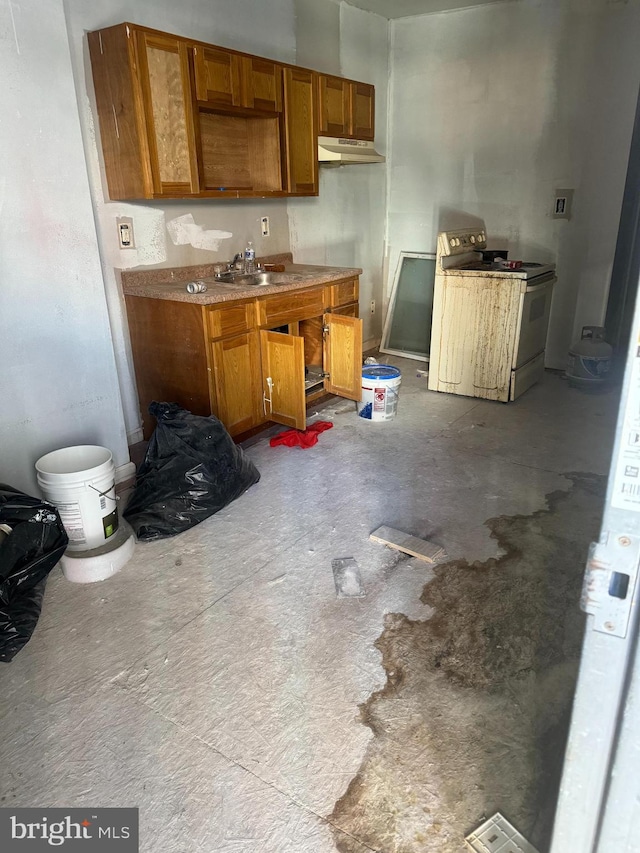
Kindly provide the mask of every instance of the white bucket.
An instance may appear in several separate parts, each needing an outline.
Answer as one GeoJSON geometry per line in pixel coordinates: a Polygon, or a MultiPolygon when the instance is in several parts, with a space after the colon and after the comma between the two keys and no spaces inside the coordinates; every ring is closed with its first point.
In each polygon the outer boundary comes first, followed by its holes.
{"type": "Polygon", "coordinates": [[[384,421],[391,420],[396,415],[401,376],[400,370],[389,365],[377,364],[373,365],[364,365],[362,373],[362,397],[358,405],[358,413],[360,417],[374,421],[384,421]]]}
{"type": "Polygon", "coordinates": [[[35,463],[38,483],[46,499],[56,505],[69,539],[68,552],[91,550],[104,544],[118,530],[118,516],[115,489],[115,469],[111,452],[103,447],[87,445],[65,448],[46,454],[35,463]]]}

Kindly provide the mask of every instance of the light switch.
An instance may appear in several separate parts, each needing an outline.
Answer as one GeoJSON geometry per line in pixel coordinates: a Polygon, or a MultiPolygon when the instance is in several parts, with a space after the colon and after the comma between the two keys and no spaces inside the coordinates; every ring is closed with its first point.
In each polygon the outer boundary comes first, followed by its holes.
{"type": "Polygon", "coordinates": [[[556,189],[552,217],[556,219],[571,219],[574,190],[572,189],[556,189]]]}
{"type": "Polygon", "coordinates": [[[132,217],[117,217],[117,224],[119,247],[122,249],[131,249],[135,248],[135,244],[133,228],[133,221],[132,217]]]}

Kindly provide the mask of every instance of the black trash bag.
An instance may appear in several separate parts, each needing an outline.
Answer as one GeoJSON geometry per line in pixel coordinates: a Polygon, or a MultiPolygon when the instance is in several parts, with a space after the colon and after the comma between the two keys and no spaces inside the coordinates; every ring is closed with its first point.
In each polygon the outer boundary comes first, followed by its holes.
{"type": "Polygon", "coordinates": [[[148,412],[157,419],[157,425],[151,437],[144,460],[138,470],[133,494],[123,515],[132,526],[140,540],[147,541],[169,537],[183,532],[217,512],[234,500],[260,479],[258,470],[233,441],[223,424],[214,416],[197,416],[173,403],[152,402],[148,412]]]}
{"type": "Polygon", "coordinates": [[[9,662],[29,640],[36,626],[40,614],[47,576],[63,555],[68,543],[68,538],[55,506],[38,498],[32,497],[7,485],[0,484],[0,523],[12,529],[0,538],[0,661],[9,662]]]}

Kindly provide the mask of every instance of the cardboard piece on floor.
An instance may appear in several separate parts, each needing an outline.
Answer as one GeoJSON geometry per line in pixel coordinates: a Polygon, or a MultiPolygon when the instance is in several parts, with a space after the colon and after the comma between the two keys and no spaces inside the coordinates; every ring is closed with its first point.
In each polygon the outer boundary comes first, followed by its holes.
{"type": "Polygon", "coordinates": [[[354,558],[341,558],[332,560],[332,567],[336,592],[337,597],[362,597],[366,595],[362,582],[358,564],[354,558]]]}
{"type": "Polygon", "coordinates": [[[475,853],[539,853],[499,811],[498,812],[465,838],[466,846],[475,853]]]}
{"type": "Polygon", "coordinates": [[[425,540],[386,526],[382,526],[370,534],[370,539],[394,549],[408,554],[429,563],[433,563],[447,554],[443,548],[425,540]]]}

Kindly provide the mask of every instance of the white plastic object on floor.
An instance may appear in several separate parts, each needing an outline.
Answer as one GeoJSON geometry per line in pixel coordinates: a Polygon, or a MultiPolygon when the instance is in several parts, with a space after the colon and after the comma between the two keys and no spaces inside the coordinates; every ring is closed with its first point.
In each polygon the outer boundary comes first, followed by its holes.
{"type": "Polygon", "coordinates": [[[92,583],[105,580],[112,576],[121,570],[132,557],[135,546],[135,536],[131,528],[126,522],[122,521],[120,528],[113,538],[108,543],[96,549],[80,553],[67,551],[60,560],[65,579],[75,583],[92,583]]]}
{"type": "Polygon", "coordinates": [[[598,326],[583,326],[581,335],[581,339],[570,346],[566,375],[571,386],[584,390],[593,390],[606,386],[612,362],[613,347],[605,341],[605,328],[598,326]]]}
{"type": "Polygon", "coordinates": [[[465,839],[467,846],[476,853],[539,853],[501,813],[497,812],[469,835],[465,839]]]}
{"type": "Polygon", "coordinates": [[[56,506],[69,538],[68,551],[88,551],[101,546],[115,534],[118,528],[118,516],[115,489],[115,468],[111,452],[107,448],[91,445],[64,448],[48,453],[36,461],[36,466],[38,484],[45,498],[56,506]]]}
{"type": "Polygon", "coordinates": [[[377,364],[373,365],[365,365],[362,370],[362,377],[361,400],[357,405],[358,415],[364,419],[378,422],[390,420],[396,416],[399,391],[401,383],[401,373],[399,369],[385,364],[377,364]]]}

